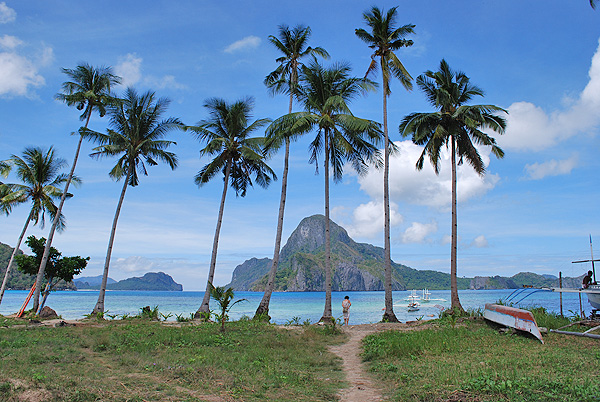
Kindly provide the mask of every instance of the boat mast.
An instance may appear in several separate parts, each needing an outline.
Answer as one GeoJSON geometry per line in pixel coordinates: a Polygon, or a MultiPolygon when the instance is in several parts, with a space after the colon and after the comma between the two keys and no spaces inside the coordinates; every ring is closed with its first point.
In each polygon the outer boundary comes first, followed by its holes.
{"type": "Polygon", "coordinates": [[[593,276],[593,281],[596,282],[595,271],[594,260],[592,242],[592,238],[590,233],[590,244],[591,256],[591,260],[593,276]]]}

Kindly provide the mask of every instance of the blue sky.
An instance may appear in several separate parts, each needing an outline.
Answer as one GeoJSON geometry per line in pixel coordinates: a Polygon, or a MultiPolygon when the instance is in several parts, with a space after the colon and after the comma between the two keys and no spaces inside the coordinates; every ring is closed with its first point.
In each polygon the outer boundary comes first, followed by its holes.
{"type": "MultiPolygon", "coordinates": [[[[572,265],[570,261],[589,257],[588,235],[598,238],[600,99],[600,11],[591,9],[587,0],[475,1],[429,1],[376,2],[384,9],[399,5],[399,24],[415,24],[414,46],[397,53],[414,78],[427,70],[436,70],[444,57],[455,70],[463,70],[486,94],[475,102],[499,105],[509,111],[507,133],[497,139],[507,156],[500,161],[486,149],[479,150],[487,163],[487,175],[479,178],[467,164],[458,169],[459,276],[510,275],[523,271],[580,276],[588,267],[572,265]]],[[[79,128],[78,111],[53,99],[66,78],[59,69],[76,67],[81,62],[112,67],[130,85],[142,92],[150,89],[172,101],[167,114],[192,125],[208,116],[201,104],[210,96],[233,101],[250,95],[255,98],[254,117],[276,118],[287,112],[286,96],[270,96],[261,82],[275,67],[278,54],[267,38],[278,33],[278,24],[310,26],[313,33],[309,44],[326,48],[334,61],[349,61],[356,76],[363,76],[370,61],[370,49],[354,35],[354,28],[364,27],[362,15],[371,5],[362,1],[286,1],[243,0],[214,2],[180,1],[117,1],[87,2],[33,0],[0,2],[0,160],[22,152],[26,146],[54,146],[58,154],[71,163],[78,138],[69,134],[79,128]]],[[[174,132],[168,137],[176,142],[180,166],[174,173],[164,166],[151,167],[139,186],[128,189],[116,236],[110,275],[117,280],[151,271],[166,271],[187,290],[204,290],[222,186],[221,179],[197,189],[192,178],[207,161],[198,157],[202,145],[187,133],[174,132]]],[[[398,136],[397,126],[407,113],[432,110],[417,87],[409,93],[394,81],[388,111],[391,137],[402,150],[391,164],[392,260],[419,269],[449,271],[450,199],[450,166],[447,158],[438,177],[428,163],[420,173],[413,168],[421,150],[398,136]]],[[[121,186],[107,176],[115,160],[94,160],[88,157],[93,145],[86,143],[76,172],[84,181],[64,207],[69,229],[55,237],[54,245],[65,254],[92,257],[84,276],[101,275],[110,228],[121,186]]],[[[280,189],[279,180],[266,190],[256,187],[243,199],[230,192],[225,209],[215,283],[227,284],[236,265],[251,257],[272,257],[280,189]]],[[[331,188],[332,219],[346,228],[355,240],[382,246],[382,173],[373,169],[363,178],[346,169],[343,181],[331,188]]],[[[284,228],[285,239],[305,216],[323,213],[323,179],[308,162],[310,135],[292,145],[288,198],[284,228]]],[[[24,204],[0,220],[0,241],[14,246],[29,209],[24,204]]],[[[381,92],[353,101],[352,110],[358,116],[381,121],[381,92]]],[[[89,128],[104,132],[108,120],[94,116],[89,128]]],[[[278,154],[268,162],[281,176],[282,154],[278,154]]],[[[47,237],[47,230],[35,227],[28,233],[47,237]]]]}

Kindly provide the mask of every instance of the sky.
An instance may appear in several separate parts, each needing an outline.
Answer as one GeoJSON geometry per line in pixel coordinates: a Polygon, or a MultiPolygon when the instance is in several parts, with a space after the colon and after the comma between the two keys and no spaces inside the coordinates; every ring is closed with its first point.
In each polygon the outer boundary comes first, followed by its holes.
{"type": "MultiPolygon", "coordinates": [[[[543,0],[379,1],[373,4],[386,10],[398,5],[398,25],[415,24],[414,46],[396,52],[413,78],[429,70],[437,70],[442,58],[485,91],[485,96],[474,99],[472,104],[493,104],[508,110],[506,134],[495,136],[506,157],[499,160],[484,147],[479,150],[486,164],[486,174],[479,177],[467,163],[458,168],[458,276],[513,275],[520,272],[573,276],[582,275],[589,267],[571,261],[590,257],[589,236],[600,242],[599,220],[600,72],[600,10],[593,10],[587,0],[543,0]]],[[[73,68],[82,63],[111,67],[123,80],[116,93],[130,86],[141,93],[149,90],[172,101],[164,117],[177,117],[190,126],[209,116],[202,104],[213,96],[232,102],[250,96],[254,98],[253,117],[275,119],[288,112],[286,95],[271,96],[263,84],[264,77],[276,68],[279,54],[269,40],[281,24],[311,26],[310,45],[324,47],[332,57],[322,63],[348,62],[354,76],[363,77],[370,62],[371,49],[354,35],[355,28],[367,28],[361,16],[372,4],[354,0],[302,1],[230,0],[218,1],[115,1],[89,2],[29,0],[0,2],[0,160],[21,154],[27,146],[54,147],[57,154],[71,164],[78,139],[73,134],[81,125],[78,111],[54,99],[67,77],[60,68],[73,68]]],[[[201,143],[189,133],[175,131],[168,134],[180,164],[174,172],[165,166],[150,167],[138,186],[128,188],[118,224],[109,275],[116,280],[158,271],[167,272],[187,290],[204,290],[223,183],[220,177],[199,188],[192,178],[209,160],[200,156],[201,143]]],[[[434,111],[416,85],[408,92],[395,80],[388,103],[390,137],[401,150],[390,162],[392,260],[414,268],[450,272],[450,159],[445,153],[438,176],[427,160],[421,172],[414,167],[422,150],[397,132],[400,121],[409,113],[434,111]]],[[[55,236],[53,245],[65,254],[92,257],[82,276],[101,275],[110,229],[122,184],[108,178],[115,159],[90,159],[94,143],[84,143],[76,172],[83,182],[63,209],[68,229],[55,236]]],[[[267,189],[252,187],[244,198],[228,193],[219,245],[215,284],[228,284],[234,268],[251,257],[272,257],[280,193],[280,180],[267,189]]],[[[347,168],[341,182],[331,186],[331,218],[346,229],[354,240],[383,246],[382,172],[373,168],[362,177],[347,168]]],[[[310,134],[292,144],[288,193],[283,236],[285,241],[304,217],[324,213],[324,176],[309,163],[310,134]]],[[[27,204],[0,218],[0,242],[14,246],[30,209],[27,204]]],[[[380,90],[354,100],[350,105],[354,115],[382,122],[382,96],[380,90]]],[[[89,128],[104,133],[109,120],[94,114],[89,128]]],[[[283,161],[282,151],[267,161],[281,177],[283,161]]],[[[49,224],[43,229],[33,226],[27,234],[48,237],[49,224]]],[[[4,181],[17,182],[14,174],[4,181]]]]}

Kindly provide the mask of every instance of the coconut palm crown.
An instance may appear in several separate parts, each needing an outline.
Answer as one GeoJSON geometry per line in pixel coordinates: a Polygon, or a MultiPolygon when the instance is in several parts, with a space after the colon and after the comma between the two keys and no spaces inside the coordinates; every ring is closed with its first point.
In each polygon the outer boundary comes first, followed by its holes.
{"type": "Polygon", "coordinates": [[[502,158],[504,153],[493,138],[481,130],[489,129],[500,134],[505,133],[506,121],[500,114],[507,113],[504,109],[493,105],[466,105],[474,96],[484,96],[483,90],[470,83],[469,78],[464,73],[453,71],[445,60],[441,60],[438,72],[428,71],[417,78],[417,84],[424,93],[430,103],[437,111],[429,113],[413,113],[406,116],[398,127],[402,136],[412,136],[412,142],[425,147],[416,164],[418,170],[422,170],[425,157],[429,158],[437,175],[439,174],[442,148],[450,148],[451,156],[452,182],[452,235],[451,258],[451,294],[452,308],[463,310],[458,297],[456,276],[457,242],[456,185],[456,156],[458,156],[458,165],[462,164],[465,160],[482,176],[485,172],[485,166],[475,145],[491,147],[491,152],[498,158],[502,158]]]}

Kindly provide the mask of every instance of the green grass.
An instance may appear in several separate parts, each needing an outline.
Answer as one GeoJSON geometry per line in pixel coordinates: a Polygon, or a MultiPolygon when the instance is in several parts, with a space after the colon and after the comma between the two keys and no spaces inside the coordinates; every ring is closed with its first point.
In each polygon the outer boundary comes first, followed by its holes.
{"type": "Polygon", "coordinates": [[[597,340],[553,334],[546,335],[544,345],[533,338],[519,334],[500,334],[482,319],[460,322],[454,327],[444,324],[413,332],[389,331],[368,336],[364,341],[364,351],[363,356],[375,378],[387,385],[387,391],[394,401],[594,401],[600,400],[600,354],[597,340]]]}
{"type": "Polygon", "coordinates": [[[104,400],[119,401],[146,400],[201,401],[207,395],[220,396],[225,400],[262,401],[325,401],[336,400],[336,394],[344,384],[340,360],[325,349],[329,343],[342,341],[344,335],[332,334],[317,328],[280,329],[271,325],[247,320],[227,324],[227,332],[221,334],[217,325],[210,323],[178,326],[136,319],[108,321],[100,325],[93,322],[83,327],[53,327],[0,328],[0,401],[17,401],[26,392],[44,392],[43,400],[60,401],[89,401],[104,400]]]}

